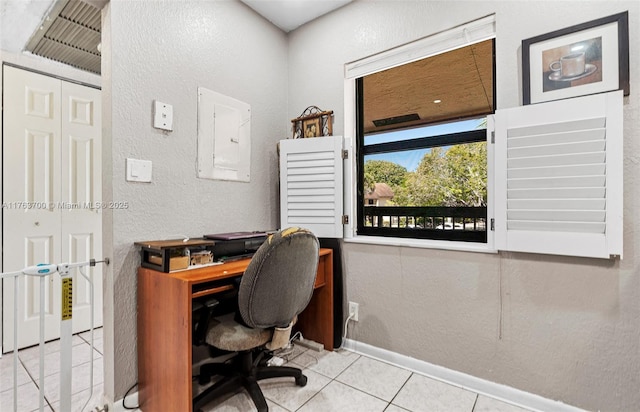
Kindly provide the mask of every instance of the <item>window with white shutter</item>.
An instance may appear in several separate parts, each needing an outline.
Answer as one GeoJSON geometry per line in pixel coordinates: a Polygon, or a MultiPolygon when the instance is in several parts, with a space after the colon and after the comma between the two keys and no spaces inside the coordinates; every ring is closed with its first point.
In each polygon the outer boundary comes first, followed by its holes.
{"type": "Polygon", "coordinates": [[[622,106],[622,91],[607,93],[519,107],[497,111],[495,117],[496,196],[495,211],[495,236],[496,248],[501,250],[605,258],[615,255],[622,256],[622,189],[623,185],[622,156],[623,117],[622,106]]]}
{"type": "Polygon", "coordinates": [[[289,139],[280,141],[280,179],[281,227],[297,226],[306,228],[314,232],[318,237],[341,238],[343,233],[342,219],[343,209],[343,175],[342,158],[343,138],[338,136],[303,139],[289,139]]]}

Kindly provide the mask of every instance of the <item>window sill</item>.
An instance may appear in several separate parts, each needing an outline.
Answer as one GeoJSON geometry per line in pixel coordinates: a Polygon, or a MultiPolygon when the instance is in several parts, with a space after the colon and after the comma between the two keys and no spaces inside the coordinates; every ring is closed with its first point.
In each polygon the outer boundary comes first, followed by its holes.
{"type": "Polygon", "coordinates": [[[369,244],[387,246],[398,246],[420,248],[459,251],[496,254],[498,251],[492,248],[486,243],[475,243],[467,242],[445,241],[419,239],[399,238],[372,236],[355,236],[353,237],[345,237],[343,242],[350,243],[369,244]]]}

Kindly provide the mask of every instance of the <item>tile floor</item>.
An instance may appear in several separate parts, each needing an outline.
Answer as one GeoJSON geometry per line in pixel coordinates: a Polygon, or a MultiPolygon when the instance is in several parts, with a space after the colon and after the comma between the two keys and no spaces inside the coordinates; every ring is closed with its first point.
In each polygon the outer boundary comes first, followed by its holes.
{"type": "MultiPolygon", "coordinates": [[[[271,412],[377,412],[437,411],[451,412],[531,412],[524,409],[441,382],[377,360],[345,350],[317,352],[296,346],[293,352],[287,358],[287,364],[304,369],[308,382],[305,387],[297,387],[290,378],[264,380],[260,384],[271,412]]],[[[213,400],[203,411],[230,412],[256,411],[256,409],[245,391],[220,401],[213,400]]],[[[194,392],[198,393],[201,389],[195,382],[194,392]]]]}
{"type": "MultiPolygon", "coordinates": [[[[383,362],[345,350],[317,352],[296,346],[290,354],[282,357],[291,365],[302,368],[309,381],[305,387],[296,387],[291,379],[273,379],[259,382],[271,412],[359,412],[405,412],[409,411],[478,412],[530,412],[521,408],[441,382],[383,362]]],[[[37,411],[39,406],[38,390],[38,346],[19,351],[18,384],[18,411],[23,412],[37,411]]],[[[89,333],[84,333],[73,336],[72,411],[79,411],[89,397],[90,358],[89,333]]],[[[59,412],[59,341],[45,344],[45,410],[59,412]]],[[[102,354],[103,350],[102,329],[96,329],[94,340],[94,379],[93,394],[84,411],[95,411],[97,406],[101,406],[103,370],[102,354]]],[[[13,411],[12,369],[14,356],[8,354],[0,358],[0,411],[13,411]]],[[[244,391],[222,400],[214,400],[205,408],[205,412],[213,411],[246,412],[257,410],[244,391]]],[[[194,386],[195,394],[202,390],[195,381],[194,386]]]]}
{"type": "MultiPolygon", "coordinates": [[[[90,333],[86,332],[74,335],[72,339],[72,411],[80,411],[83,405],[87,404],[84,411],[94,411],[97,406],[102,406],[103,383],[103,341],[102,328],[94,329],[94,350],[92,355],[90,344],[90,333]],[[93,356],[93,391],[90,390],[90,382],[91,356],[93,356]]],[[[39,411],[39,346],[18,350],[18,368],[17,379],[18,383],[17,394],[18,400],[17,411],[22,412],[39,411]]],[[[59,340],[45,343],[44,384],[45,397],[44,410],[60,412],[59,406],[60,346],[59,340]]],[[[14,411],[13,394],[13,353],[3,354],[0,360],[0,411],[14,411]]]]}

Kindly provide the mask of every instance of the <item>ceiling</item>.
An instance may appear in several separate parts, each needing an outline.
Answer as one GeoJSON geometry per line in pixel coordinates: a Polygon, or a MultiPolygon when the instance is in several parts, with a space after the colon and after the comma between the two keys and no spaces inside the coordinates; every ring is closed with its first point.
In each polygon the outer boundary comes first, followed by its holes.
{"type": "Polygon", "coordinates": [[[485,41],[366,76],[363,81],[364,119],[364,133],[373,133],[393,129],[412,127],[455,119],[461,119],[484,115],[493,112],[493,40],[485,41]]]}
{"type": "Polygon", "coordinates": [[[43,19],[46,13],[51,7],[53,0],[0,0],[0,49],[14,53],[18,53],[22,52],[30,37],[39,26],[43,19]]]}
{"type": "Polygon", "coordinates": [[[240,0],[255,11],[267,19],[285,32],[291,31],[306,23],[315,19],[329,12],[339,8],[353,1],[354,0],[240,0]]]}
{"type": "Polygon", "coordinates": [[[100,74],[101,58],[99,47],[101,40],[101,10],[107,0],[26,0],[2,0],[2,13],[1,17],[2,31],[0,38],[2,49],[16,53],[25,51],[93,73],[100,74]]]}
{"type": "MultiPolygon", "coordinates": [[[[15,53],[26,51],[100,75],[100,53],[99,49],[101,25],[100,20],[101,10],[108,0],[0,0],[0,49],[15,53]]],[[[308,22],[349,3],[354,0],[240,0],[244,3],[287,33],[308,22]]]]}
{"type": "Polygon", "coordinates": [[[33,54],[64,63],[80,69],[99,74],[101,69],[101,54],[99,48],[101,41],[101,10],[86,2],[75,0],[63,0],[55,3],[53,7],[48,13],[40,28],[35,31],[25,48],[33,54]]]}

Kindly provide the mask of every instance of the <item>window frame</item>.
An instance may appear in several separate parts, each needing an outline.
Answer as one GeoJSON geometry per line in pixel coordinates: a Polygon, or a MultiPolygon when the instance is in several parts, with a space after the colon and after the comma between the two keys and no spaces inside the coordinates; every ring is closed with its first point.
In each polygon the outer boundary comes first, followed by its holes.
{"type": "MultiPolygon", "coordinates": [[[[486,140],[486,129],[480,129],[463,132],[391,142],[365,145],[362,117],[364,104],[363,97],[363,78],[361,77],[356,80],[356,111],[357,127],[356,144],[358,180],[356,204],[356,229],[358,234],[370,236],[396,237],[441,240],[449,241],[453,240],[469,242],[486,243],[488,230],[481,232],[462,231],[435,229],[428,229],[416,230],[408,228],[382,227],[373,227],[364,225],[365,216],[364,191],[359,188],[364,188],[364,172],[365,156],[373,154],[408,151],[414,149],[421,149],[481,142],[486,140]]],[[[462,210],[455,207],[433,207],[433,217],[453,217],[452,213],[461,214],[462,210]]],[[[402,215],[411,213],[402,213],[402,206],[387,207],[376,207],[377,209],[398,211],[402,215]]],[[[494,72],[495,70],[495,41],[493,52],[494,72]]],[[[464,217],[486,218],[486,213],[481,216],[466,216],[464,217]]],[[[493,104],[495,108],[495,80],[493,84],[494,100],[493,104]]],[[[489,229],[488,219],[486,227],[489,229]]]]}
{"type": "MultiPolygon", "coordinates": [[[[494,39],[494,78],[496,73],[495,66],[496,45],[495,40],[495,13],[460,25],[367,57],[345,64],[344,89],[344,124],[345,146],[349,154],[344,164],[344,189],[345,213],[349,216],[344,226],[344,242],[368,244],[424,248],[486,253],[498,253],[494,246],[494,231],[487,230],[487,243],[480,243],[449,240],[441,240],[379,236],[358,234],[357,229],[358,187],[362,187],[363,182],[358,182],[358,157],[356,141],[358,122],[356,99],[356,79],[377,72],[490,39],[494,39]]],[[[494,217],[493,187],[494,183],[494,151],[490,136],[492,132],[494,123],[493,115],[488,115],[486,132],[488,173],[487,180],[487,225],[494,217]]],[[[497,108],[496,99],[497,83],[494,79],[494,109],[497,108]]]]}
{"type": "MultiPolygon", "coordinates": [[[[487,120],[487,128],[443,135],[417,138],[407,140],[364,145],[364,92],[364,76],[354,78],[355,121],[356,169],[357,179],[355,193],[355,233],[365,236],[394,237],[416,239],[426,239],[441,242],[471,242],[484,245],[493,244],[488,233],[492,230],[489,203],[493,203],[489,191],[490,182],[489,178],[493,173],[493,165],[489,163],[490,142],[487,142],[487,201],[486,214],[482,216],[486,219],[486,228],[484,232],[431,229],[414,230],[410,228],[374,227],[364,225],[365,216],[364,191],[364,160],[365,156],[372,154],[408,151],[414,149],[421,149],[480,142],[486,141],[489,125],[487,120]]],[[[496,105],[496,40],[492,37],[493,91],[492,113],[486,115],[486,119],[495,113],[496,105]]],[[[434,217],[450,217],[447,211],[457,213],[456,207],[434,208],[434,217]]],[[[466,119],[453,119],[445,123],[452,123],[466,119]]],[[[435,55],[445,53],[451,50],[446,50],[435,55]]],[[[471,44],[466,44],[460,47],[465,47],[471,44]]],[[[411,63],[407,62],[399,65],[411,63]]],[[[472,216],[477,218],[481,216],[472,216]]]]}

